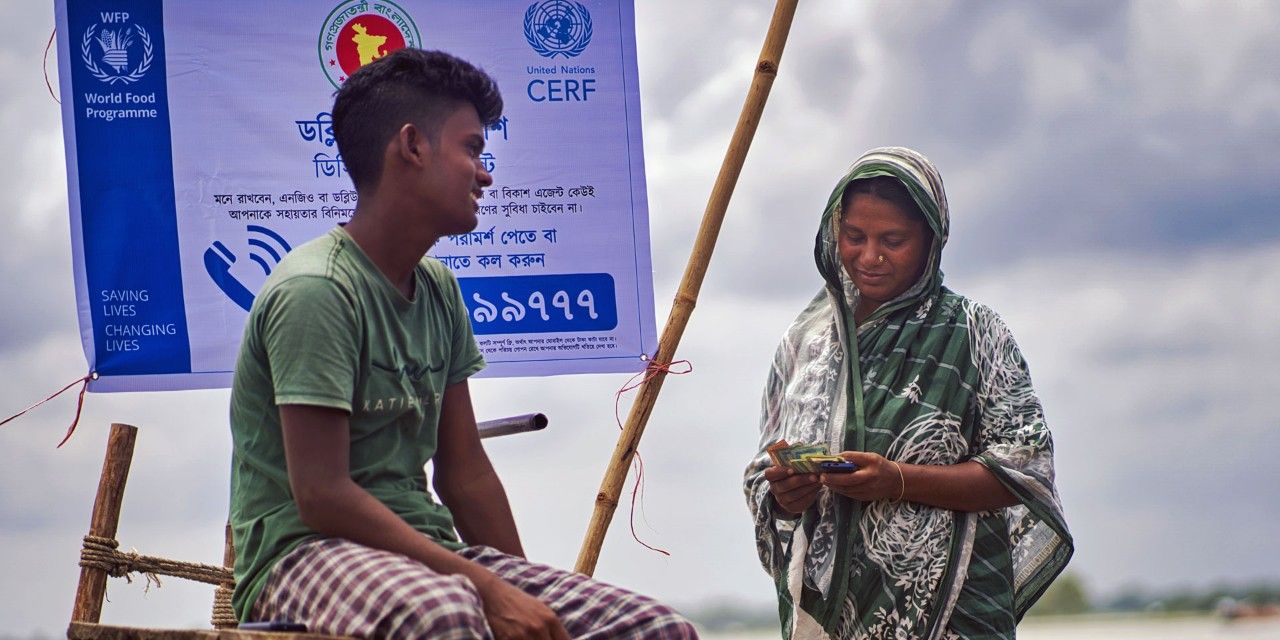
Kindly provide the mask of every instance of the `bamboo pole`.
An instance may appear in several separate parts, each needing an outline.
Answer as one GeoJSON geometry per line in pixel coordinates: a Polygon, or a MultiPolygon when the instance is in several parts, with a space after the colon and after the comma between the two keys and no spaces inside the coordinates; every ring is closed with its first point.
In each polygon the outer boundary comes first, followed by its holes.
{"type": "MultiPolygon", "coordinates": [[[[777,72],[798,0],[778,0],[776,4],[748,94],[713,188],[682,280],[652,362],[666,363],[672,360],[696,302],[730,200],[777,72]]],[[[575,567],[578,572],[593,575],[603,541],[614,512],[632,460],[667,373],[663,368],[656,368],[640,388],[617,444],[596,498],[594,512],[575,567]]]]}
{"type": "MultiPolygon", "coordinates": [[[[89,534],[100,538],[112,538],[116,536],[122,500],[134,450],[137,428],[128,424],[113,423],[110,430],[103,467],[92,513],[89,534]]],[[[108,576],[104,570],[96,567],[83,567],[77,587],[71,622],[82,622],[95,623],[99,622],[108,576]]]]}

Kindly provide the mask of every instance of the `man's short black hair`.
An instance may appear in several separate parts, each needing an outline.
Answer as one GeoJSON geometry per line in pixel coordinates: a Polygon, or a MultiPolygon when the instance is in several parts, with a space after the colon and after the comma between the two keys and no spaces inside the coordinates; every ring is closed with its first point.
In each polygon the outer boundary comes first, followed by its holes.
{"type": "Polygon", "coordinates": [[[383,153],[388,143],[404,124],[412,123],[421,128],[431,140],[436,140],[444,120],[463,104],[472,104],[484,125],[490,125],[500,117],[503,106],[502,98],[494,79],[468,62],[444,52],[404,48],[366,65],[350,76],[337,92],[332,112],[334,136],[344,163],[357,190],[375,185],[382,172],[383,153]]]}

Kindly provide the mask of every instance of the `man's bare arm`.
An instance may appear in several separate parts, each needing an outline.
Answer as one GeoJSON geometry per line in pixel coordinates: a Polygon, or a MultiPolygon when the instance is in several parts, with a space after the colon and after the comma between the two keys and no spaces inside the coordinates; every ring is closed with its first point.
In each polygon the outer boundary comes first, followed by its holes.
{"type": "Polygon", "coordinates": [[[463,380],[446,388],[442,402],[437,451],[434,460],[435,475],[433,485],[444,504],[449,507],[459,533],[468,544],[489,546],[509,554],[525,557],[505,491],[485,452],[478,434],[467,382],[463,380]]]}
{"type": "Polygon", "coordinates": [[[367,546],[394,552],[413,558],[442,573],[463,573],[478,583],[489,579],[480,569],[422,535],[351,479],[349,472],[349,425],[347,413],[334,409],[301,405],[285,405],[280,408],[290,485],[302,519],[307,526],[324,535],[342,538],[367,546]]]}
{"type": "Polygon", "coordinates": [[[501,579],[489,571],[442,547],[415,529],[352,480],[349,471],[349,418],[344,412],[333,409],[300,405],[285,405],[280,407],[289,482],[302,519],[307,526],[324,535],[346,539],[359,544],[400,554],[418,561],[439,573],[465,575],[475,585],[483,601],[486,617],[496,638],[568,638],[555,614],[547,606],[501,579]]]}

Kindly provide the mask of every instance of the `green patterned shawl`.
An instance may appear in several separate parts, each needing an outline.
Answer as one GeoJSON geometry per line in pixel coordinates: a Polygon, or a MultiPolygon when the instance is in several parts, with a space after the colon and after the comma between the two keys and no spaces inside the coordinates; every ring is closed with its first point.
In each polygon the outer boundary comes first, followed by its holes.
{"type": "Polygon", "coordinates": [[[826,285],[793,323],[779,347],[766,387],[762,410],[760,450],[746,470],[744,490],[755,521],[759,556],[777,586],[784,638],[1012,638],[1016,623],[1066,564],[1073,550],[1054,483],[1052,440],[1022,356],[1004,324],[993,311],[943,288],[939,263],[949,230],[948,208],[940,176],[926,158],[906,148],[880,148],[861,157],[832,191],[816,235],[815,258],[826,285]],[[815,506],[795,521],[777,513],[762,472],[771,464],[763,448],[782,437],[792,442],[826,442],[832,450],[867,450],[904,463],[947,465],[974,459],[985,466],[1020,500],[1019,506],[983,513],[954,512],[909,502],[860,502],[822,491],[815,506]],[[842,195],[850,180],[889,175],[905,183],[935,235],[927,266],[919,282],[856,326],[853,315],[859,295],[843,268],[836,252],[842,195]]]}

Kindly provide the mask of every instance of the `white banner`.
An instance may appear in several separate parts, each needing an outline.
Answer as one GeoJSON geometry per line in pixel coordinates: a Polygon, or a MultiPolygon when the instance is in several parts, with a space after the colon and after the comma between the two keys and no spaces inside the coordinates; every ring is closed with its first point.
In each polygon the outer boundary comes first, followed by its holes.
{"type": "Polygon", "coordinates": [[[157,390],[228,386],[248,309],[258,288],[285,253],[350,217],[357,198],[333,138],[331,108],[334,90],[359,66],[404,46],[445,50],[480,66],[497,80],[506,101],[503,119],[487,130],[486,167],[496,180],[480,202],[479,225],[473,233],[443,238],[430,252],[457,274],[488,369],[481,375],[510,376],[639,371],[656,348],[633,9],[628,0],[462,0],[272,1],[57,0],[58,46],[79,317],[95,391],[157,390]]]}

